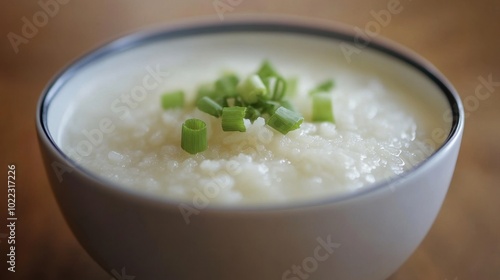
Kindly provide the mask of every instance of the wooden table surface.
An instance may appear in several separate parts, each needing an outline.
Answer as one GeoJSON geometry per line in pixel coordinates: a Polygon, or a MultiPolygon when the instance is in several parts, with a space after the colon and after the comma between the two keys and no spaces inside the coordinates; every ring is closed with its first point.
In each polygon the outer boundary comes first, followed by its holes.
{"type": "MultiPolygon", "coordinates": [[[[12,45],[7,34],[11,32],[22,36],[23,18],[32,21],[35,14],[43,10],[37,1],[3,0],[0,9],[0,125],[1,171],[6,181],[7,164],[16,164],[17,200],[17,222],[16,235],[17,245],[16,272],[12,273],[6,270],[7,243],[5,222],[7,213],[6,189],[0,192],[0,273],[0,279],[98,279],[107,280],[111,278],[82,249],[63,220],[50,189],[42,164],[35,133],[35,108],[40,93],[51,77],[71,60],[110,39],[153,24],[165,23],[200,15],[218,18],[210,0],[203,1],[65,0],[59,0],[58,9],[31,37],[12,45]]],[[[390,279],[467,280],[500,279],[500,120],[500,86],[496,85],[491,88],[491,95],[481,100],[474,96],[480,77],[500,82],[500,5],[499,1],[439,0],[401,0],[402,12],[393,15],[389,23],[381,28],[380,34],[408,46],[428,59],[444,73],[455,86],[466,104],[467,117],[465,134],[453,181],[439,216],[426,238],[413,255],[390,279]]],[[[292,0],[275,1],[267,0],[242,0],[241,4],[224,15],[225,19],[235,18],[247,13],[296,15],[344,22],[364,29],[366,24],[374,20],[372,13],[385,9],[391,0],[338,1],[292,0]]],[[[38,23],[43,24],[44,17],[39,14],[38,23]]]]}

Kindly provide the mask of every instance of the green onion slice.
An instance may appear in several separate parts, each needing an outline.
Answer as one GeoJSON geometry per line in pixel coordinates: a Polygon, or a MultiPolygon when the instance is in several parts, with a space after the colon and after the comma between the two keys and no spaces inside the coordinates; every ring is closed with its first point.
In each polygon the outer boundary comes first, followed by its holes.
{"type": "Polygon", "coordinates": [[[312,96],[312,122],[330,122],[334,123],[333,109],[331,97],[329,94],[322,93],[320,94],[316,94],[312,96]]]}
{"type": "Polygon", "coordinates": [[[236,88],[239,81],[238,77],[237,76],[233,74],[229,74],[222,77],[218,79],[215,83],[215,91],[219,94],[223,96],[234,96],[236,93],[236,88]]]}
{"type": "Polygon", "coordinates": [[[245,132],[246,128],[244,124],[244,119],[246,115],[246,107],[243,107],[235,106],[233,107],[224,107],[222,111],[222,127],[223,131],[236,131],[245,132]]]}
{"type": "Polygon", "coordinates": [[[299,128],[304,119],[301,115],[284,107],[279,107],[275,112],[268,120],[267,124],[275,129],[285,135],[289,132],[298,128],[299,128]]]}
{"type": "Polygon", "coordinates": [[[261,106],[262,106],[261,109],[263,113],[266,113],[270,115],[274,114],[277,109],[282,106],[280,102],[269,100],[268,101],[264,101],[261,106]]]}
{"type": "Polygon", "coordinates": [[[162,106],[165,110],[174,108],[183,107],[184,105],[184,92],[180,90],[172,92],[170,92],[166,93],[161,96],[161,100],[162,106]]]}
{"type": "Polygon", "coordinates": [[[213,84],[204,84],[200,86],[199,85],[197,92],[196,99],[195,97],[195,102],[196,102],[201,99],[201,98],[206,96],[212,99],[213,100],[217,99],[217,97],[219,97],[214,88],[213,84]]]}
{"type": "Polygon", "coordinates": [[[245,118],[250,120],[253,123],[257,118],[261,116],[261,112],[259,110],[252,106],[248,106],[245,108],[247,108],[245,116],[245,118]]]}
{"type": "Polygon", "coordinates": [[[287,86],[285,95],[289,97],[293,97],[297,95],[298,78],[296,77],[293,78],[287,79],[286,84],[287,86]]]}
{"type": "Polygon", "coordinates": [[[212,99],[206,96],[205,96],[198,100],[196,104],[198,109],[217,118],[221,116],[222,114],[223,107],[212,99]]]}
{"type": "Polygon", "coordinates": [[[315,88],[310,91],[309,94],[312,95],[319,93],[328,92],[332,90],[334,86],[334,80],[333,82],[332,78],[321,83],[315,88]]]}
{"type": "Polygon", "coordinates": [[[259,98],[267,94],[267,89],[261,78],[257,75],[253,74],[242,83],[238,86],[237,90],[240,96],[245,103],[249,104],[253,104],[257,102],[259,98]]]}
{"type": "Polygon", "coordinates": [[[264,80],[270,77],[275,77],[280,76],[273,66],[272,65],[268,60],[264,60],[259,69],[257,72],[257,75],[263,80],[264,80]]]}
{"type": "Polygon", "coordinates": [[[271,94],[271,99],[273,100],[280,101],[284,96],[286,92],[287,86],[285,79],[279,76],[275,77],[269,78],[269,82],[268,84],[271,94]]]}
{"type": "Polygon", "coordinates": [[[194,119],[189,119],[184,122],[182,126],[181,145],[182,149],[191,154],[195,154],[206,150],[208,146],[207,135],[207,130],[206,123],[199,119],[192,118],[194,119]]]}
{"type": "Polygon", "coordinates": [[[270,95],[270,99],[278,101],[282,99],[286,92],[287,86],[286,80],[280,75],[268,60],[265,60],[261,65],[257,73],[257,74],[261,79],[266,87],[270,95]]]}
{"type": "Polygon", "coordinates": [[[297,111],[293,105],[289,100],[281,100],[280,102],[281,106],[285,107],[285,108],[295,112],[297,112],[297,111]]]}

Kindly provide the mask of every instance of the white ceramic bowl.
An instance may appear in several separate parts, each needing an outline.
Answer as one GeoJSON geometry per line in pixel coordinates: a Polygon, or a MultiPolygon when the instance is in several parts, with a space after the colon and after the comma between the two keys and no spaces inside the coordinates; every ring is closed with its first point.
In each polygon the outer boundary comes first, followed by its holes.
{"type": "Polygon", "coordinates": [[[369,44],[361,45],[360,40],[350,28],[337,25],[301,22],[286,20],[252,20],[227,23],[195,23],[137,33],[110,43],[75,62],[54,79],[43,93],[38,106],[37,125],[39,140],[48,176],[61,210],[75,235],[86,250],[106,271],[134,276],[138,279],[239,279],[291,279],[385,279],[406,260],[422,240],[433,223],[445,196],[454,170],[463,131],[464,117],[462,105],[455,91],[442,75],[423,59],[399,46],[377,38],[372,38],[369,44]],[[313,201],[274,206],[252,206],[238,207],[208,206],[186,224],[178,208],[178,202],[127,189],[105,180],[78,166],[62,152],[59,143],[62,124],[82,81],[91,82],[98,69],[113,71],[120,62],[125,66],[127,56],[136,54],[152,45],[161,44],[167,49],[163,61],[189,59],[191,54],[203,52],[209,55],[214,46],[203,42],[214,36],[222,36],[218,43],[242,46],[245,37],[235,34],[251,34],[263,37],[260,52],[266,48],[266,36],[273,35],[274,41],[286,45],[284,52],[311,45],[311,52],[328,51],[337,59],[347,59],[362,66],[381,66],[380,70],[412,87],[419,88],[423,98],[429,102],[429,114],[446,117],[446,127],[435,129],[449,132],[444,143],[426,160],[402,175],[341,196],[321,198],[313,201]],[[198,44],[183,43],[182,38],[196,38],[198,44]],[[349,56],[346,50],[359,50],[349,56]]]}

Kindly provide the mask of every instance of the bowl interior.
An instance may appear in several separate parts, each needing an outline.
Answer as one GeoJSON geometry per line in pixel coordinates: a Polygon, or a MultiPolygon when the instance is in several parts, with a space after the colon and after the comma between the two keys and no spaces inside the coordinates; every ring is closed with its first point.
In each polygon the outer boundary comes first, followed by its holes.
{"type": "MultiPolygon", "coordinates": [[[[341,32],[279,24],[238,24],[188,28],[179,30],[154,32],[131,36],[114,42],[79,60],[60,75],[47,90],[41,104],[41,122],[46,134],[56,148],[62,153],[60,146],[67,128],[78,127],[78,123],[68,123],[70,117],[85,102],[92,102],[93,96],[99,95],[99,101],[107,105],[95,109],[114,113],[117,121],[126,108],[119,108],[117,101],[123,106],[141,106],[142,100],[168,90],[181,88],[193,92],[198,84],[189,81],[203,79],[209,81],[218,78],[222,69],[238,69],[244,72],[254,71],[264,58],[271,60],[285,76],[294,76],[306,69],[314,69],[304,80],[310,81],[304,88],[310,88],[312,84],[334,77],[342,90],[342,81],[348,80],[351,71],[375,78],[389,79],[388,86],[405,93],[396,98],[410,98],[414,106],[409,110],[424,110],[429,121],[424,124],[426,131],[438,131],[449,139],[454,134],[459,122],[459,102],[452,89],[423,62],[409,58],[396,48],[373,43],[368,46],[355,45],[353,36],[341,32]],[[131,103],[123,103],[122,95],[142,86],[146,75],[152,79],[148,82],[151,86],[140,98],[131,103]]],[[[429,138],[428,145],[443,146],[443,140],[429,138]]],[[[98,128],[101,120],[91,114],[86,114],[98,128]]]]}

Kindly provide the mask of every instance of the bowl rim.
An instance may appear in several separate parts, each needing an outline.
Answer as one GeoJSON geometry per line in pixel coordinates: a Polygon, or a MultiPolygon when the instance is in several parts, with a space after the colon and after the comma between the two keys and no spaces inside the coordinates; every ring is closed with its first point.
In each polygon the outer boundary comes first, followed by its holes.
{"type": "MultiPolygon", "coordinates": [[[[115,182],[102,178],[78,164],[66,155],[56,143],[49,131],[47,120],[47,114],[49,106],[61,87],[81,69],[99,59],[141,46],[151,42],[171,40],[190,36],[236,32],[272,32],[305,35],[355,44],[355,37],[354,27],[337,22],[298,17],[285,16],[271,17],[252,16],[248,17],[243,16],[234,20],[217,21],[205,18],[196,20],[190,19],[143,29],[121,37],[96,48],[70,63],[56,74],[43,90],[37,105],[36,118],[36,126],[39,139],[60,160],[91,182],[93,186],[101,191],[136,202],[152,204],[165,207],[175,207],[188,202],[152,194],[130,188],[126,188],[115,182]]],[[[429,79],[436,85],[445,96],[451,109],[452,122],[450,131],[447,138],[440,147],[425,159],[401,174],[374,183],[362,188],[337,195],[329,195],[325,197],[313,198],[302,201],[294,201],[283,203],[272,203],[240,205],[208,204],[202,211],[241,211],[245,212],[291,210],[313,207],[345,202],[356,198],[360,198],[387,188],[396,182],[404,180],[409,176],[417,172],[448,150],[453,143],[460,140],[464,125],[464,110],[459,95],[449,81],[429,62],[406,47],[377,35],[365,45],[367,49],[374,50],[398,60],[415,69],[429,79]]]]}

